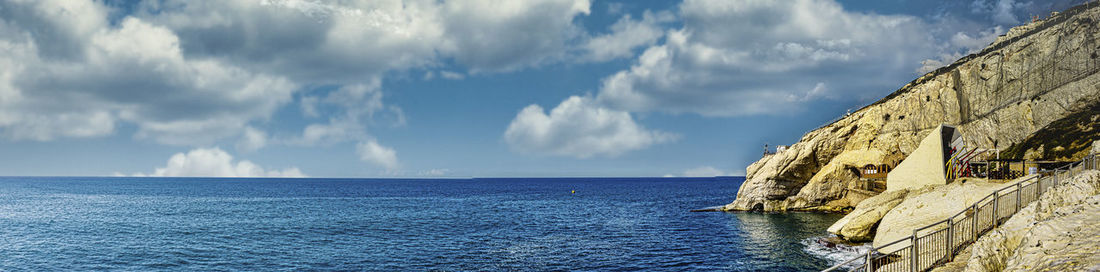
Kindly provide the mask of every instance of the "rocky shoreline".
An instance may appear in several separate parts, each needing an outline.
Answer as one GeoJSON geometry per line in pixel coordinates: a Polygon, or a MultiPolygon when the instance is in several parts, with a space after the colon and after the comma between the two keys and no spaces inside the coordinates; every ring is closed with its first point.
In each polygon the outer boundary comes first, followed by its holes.
{"type": "MultiPolygon", "coordinates": [[[[827,125],[809,132],[785,151],[767,156],[747,167],[746,180],[739,190],[735,201],[725,206],[724,210],[788,211],[792,210],[841,211],[854,208],[869,195],[852,192],[860,187],[860,180],[853,168],[868,163],[899,160],[913,151],[924,136],[941,124],[951,124],[961,130],[967,143],[984,148],[1023,151],[1012,153],[1027,157],[1066,161],[1078,160],[1089,152],[1085,146],[1100,139],[1100,130],[1086,129],[1075,131],[1072,138],[1034,138],[1045,128],[1077,122],[1091,123],[1100,99],[1100,29],[1100,8],[1094,5],[1080,6],[1047,19],[1014,28],[980,53],[965,57],[953,64],[918,78],[885,98],[827,125]]],[[[1055,127],[1045,131],[1060,131],[1055,127]]]]}
{"type": "MultiPolygon", "coordinates": [[[[1078,6],[1043,20],[1011,29],[985,49],[918,78],[883,99],[810,132],[782,152],[770,154],[749,165],[735,201],[720,208],[724,211],[784,212],[795,211],[848,213],[827,230],[841,239],[824,243],[871,242],[875,247],[912,235],[912,230],[947,218],[1011,182],[963,178],[946,184],[868,194],[858,173],[860,166],[904,159],[941,123],[958,127],[966,143],[985,149],[1004,151],[1001,158],[1070,162],[1100,151],[1100,75],[1100,5],[1094,3],[1078,6]]],[[[1100,199],[1100,171],[1090,170],[1045,194],[955,258],[955,262],[941,267],[935,271],[965,271],[1100,270],[1100,199]]]]}

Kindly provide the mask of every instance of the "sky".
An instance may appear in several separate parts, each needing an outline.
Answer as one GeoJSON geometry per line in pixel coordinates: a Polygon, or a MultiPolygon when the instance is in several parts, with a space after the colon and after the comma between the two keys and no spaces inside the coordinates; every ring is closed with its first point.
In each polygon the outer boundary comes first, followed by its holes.
{"type": "Polygon", "coordinates": [[[430,178],[439,177],[717,176],[744,175],[746,166],[760,158],[764,145],[791,145],[807,132],[885,96],[920,75],[978,51],[1011,28],[1078,4],[1082,0],[919,0],[842,1],[824,0],[763,1],[749,0],[613,1],[592,0],[466,1],[150,0],[138,1],[40,0],[0,0],[0,176],[154,176],[430,178]]]}

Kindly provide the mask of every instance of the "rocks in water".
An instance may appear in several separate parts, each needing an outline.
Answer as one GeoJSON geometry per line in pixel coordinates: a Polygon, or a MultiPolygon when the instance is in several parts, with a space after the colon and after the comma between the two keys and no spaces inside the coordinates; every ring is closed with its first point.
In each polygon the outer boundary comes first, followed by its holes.
{"type": "Polygon", "coordinates": [[[1067,182],[1052,188],[1040,196],[1038,200],[1023,208],[1003,224],[981,238],[971,246],[972,253],[967,262],[967,271],[1071,271],[1094,270],[1100,268],[1100,254],[1096,254],[1100,248],[1100,213],[1100,171],[1091,170],[1083,172],[1067,182]]]}
{"type": "Polygon", "coordinates": [[[814,148],[808,148],[803,146],[816,145],[817,141],[799,142],[789,147],[786,151],[767,156],[763,159],[752,164],[747,169],[746,180],[739,189],[737,199],[732,203],[726,205],[726,210],[750,210],[758,206],[767,211],[785,210],[785,200],[788,196],[796,194],[801,187],[819,170],[812,166],[818,155],[813,152],[814,148]]]}
{"type": "Polygon", "coordinates": [[[870,241],[873,237],[875,228],[884,215],[903,201],[909,190],[896,190],[894,191],[889,191],[867,199],[859,203],[853,211],[833,224],[828,229],[829,232],[849,241],[856,242],[861,242],[870,241]]]}
{"type": "MultiPolygon", "coordinates": [[[[1091,57],[1100,41],[1100,8],[1092,6],[1059,15],[1050,20],[1014,28],[982,52],[968,56],[951,65],[920,77],[885,98],[832,123],[809,132],[785,151],[764,157],[748,167],[746,179],[739,190],[736,200],[724,208],[730,210],[748,210],[759,205],[764,211],[777,211],[821,206],[852,207],[858,203],[848,199],[850,185],[858,182],[858,177],[837,172],[827,173],[818,181],[811,181],[840,155],[852,150],[879,150],[888,157],[903,157],[913,152],[921,139],[940,124],[950,124],[961,130],[968,145],[983,148],[1004,148],[1024,141],[1030,136],[1053,122],[1100,104],[1100,58],[1091,57]],[[884,118],[887,113],[898,118],[884,118]]],[[[1039,146],[1020,146],[1021,150],[1037,150],[1039,146]]]]}

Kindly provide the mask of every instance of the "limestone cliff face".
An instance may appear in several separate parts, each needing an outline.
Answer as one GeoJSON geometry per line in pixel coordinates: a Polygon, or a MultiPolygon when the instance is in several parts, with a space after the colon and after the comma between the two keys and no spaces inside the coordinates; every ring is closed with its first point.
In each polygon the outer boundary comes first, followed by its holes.
{"type": "MultiPolygon", "coordinates": [[[[726,206],[726,210],[746,210],[760,208],[766,211],[832,209],[851,207],[867,196],[856,197],[851,189],[859,186],[854,170],[834,160],[846,152],[861,150],[880,153],[885,158],[901,158],[910,153],[929,132],[940,124],[950,124],[959,128],[968,144],[1002,149],[1021,143],[1051,123],[1075,114],[1092,110],[1100,101],[1100,19],[1100,8],[1095,5],[1072,8],[1048,19],[1014,28],[983,51],[963,58],[948,66],[922,76],[881,100],[833,123],[809,132],[783,152],[765,157],[747,167],[747,179],[741,186],[735,201],[726,206]]],[[[1025,151],[1037,147],[1018,147],[1025,151]]]]}

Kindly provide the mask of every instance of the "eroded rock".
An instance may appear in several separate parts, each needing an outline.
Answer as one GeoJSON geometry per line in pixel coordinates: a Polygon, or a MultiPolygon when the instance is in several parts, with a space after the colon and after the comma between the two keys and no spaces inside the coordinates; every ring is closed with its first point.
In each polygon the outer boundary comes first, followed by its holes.
{"type": "Polygon", "coordinates": [[[892,209],[903,201],[909,190],[896,190],[883,193],[860,202],[853,211],[833,224],[828,229],[829,232],[849,241],[856,242],[861,242],[870,241],[873,237],[875,229],[881,219],[892,209]]]}

